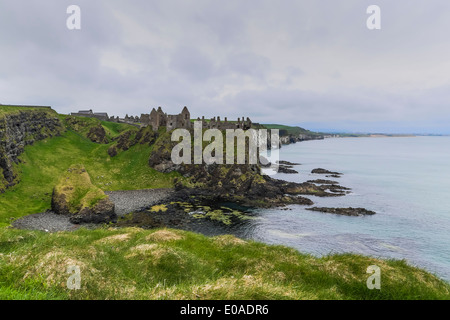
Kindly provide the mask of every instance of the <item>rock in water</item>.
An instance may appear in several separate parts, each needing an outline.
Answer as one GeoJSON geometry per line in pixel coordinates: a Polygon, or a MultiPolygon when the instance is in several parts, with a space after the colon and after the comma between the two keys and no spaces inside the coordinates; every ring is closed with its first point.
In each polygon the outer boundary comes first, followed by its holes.
{"type": "Polygon", "coordinates": [[[338,177],[343,174],[338,172],[334,172],[321,168],[316,168],[311,171],[311,173],[316,174],[329,174],[335,177],[338,177]]]}
{"type": "Polygon", "coordinates": [[[313,207],[311,208],[306,208],[306,210],[323,212],[324,213],[329,213],[348,216],[361,216],[372,215],[376,214],[376,212],[368,210],[364,208],[351,208],[353,207],[347,208],[327,208],[313,207]]]}
{"type": "Polygon", "coordinates": [[[70,167],[60,180],[53,190],[52,201],[52,210],[58,214],[70,216],[70,221],[77,224],[84,223],[101,223],[113,221],[117,218],[115,211],[115,205],[110,201],[108,196],[100,189],[92,184],[89,175],[83,166],[79,165],[75,165],[70,167]]]}
{"type": "Polygon", "coordinates": [[[284,165],[288,166],[301,165],[300,163],[294,163],[287,161],[281,160],[279,161],[275,161],[280,165],[284,165]]]}
{"type": "Polygon", "coordinates": [[[109,142],[107,138],[105,129],[99,123],[97,126],[90,128],[90,129],[87,135],[87,139],[88,137],[92,142],[102,144],[108,144],[108,142],[109,142]]]}
{"type": "Polygon", "coordinates": [[[298,174],[298,171],[297,171],[293,169],[289,168],[289,166],[279,165],[278,170],[279,173],[292,174],[298,174]]]}

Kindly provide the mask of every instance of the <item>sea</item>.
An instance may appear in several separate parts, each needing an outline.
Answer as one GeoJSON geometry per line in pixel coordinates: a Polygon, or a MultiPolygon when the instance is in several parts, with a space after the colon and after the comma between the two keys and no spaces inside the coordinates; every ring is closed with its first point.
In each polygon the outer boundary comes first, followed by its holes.
{"type": "Polygon", "coordinates": [[[377,212],[371,216],[350,217],[305,210],[306,206],[292,205],[287,208],[265,209],[256,209],[253,219],[234,232],[239,236],[271,244],[280,244],[295,248],[302,252],[318,256],[340,253],[356,253],[381,258],[404,259],[410,264],[424,269],[450,282],[450,137],[426,136],[412,137],[334,138],[302,142],[283,146],[280,150],[280,159],[301,164],[293,167],[299,174],[275,174],[274,178],[297,182],[318,179],[337,180],[341,186],[351,188],[351,193],[342,197],[331,197],[327,198],[308,196],[319,207],[361,207],[377,212]],[[311,172],[315,167],[343,173],[342,178],[328,178],[311,172]]]}

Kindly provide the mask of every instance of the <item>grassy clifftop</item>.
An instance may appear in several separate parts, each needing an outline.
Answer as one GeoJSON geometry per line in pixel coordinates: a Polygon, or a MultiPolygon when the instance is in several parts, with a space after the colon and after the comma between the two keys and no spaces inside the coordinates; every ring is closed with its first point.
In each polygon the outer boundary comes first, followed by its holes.
{"type": "Polygon", "coordinates": [[[44,107],[23,107],[7,105],[0,105],[0,119],[7,115],[13,115],[18,114],[25,111],[30,112],[34,112],[38,111],[41,112],[45,112],[52,115],[58,115],[55,111],[50,108],[44,107]]]}

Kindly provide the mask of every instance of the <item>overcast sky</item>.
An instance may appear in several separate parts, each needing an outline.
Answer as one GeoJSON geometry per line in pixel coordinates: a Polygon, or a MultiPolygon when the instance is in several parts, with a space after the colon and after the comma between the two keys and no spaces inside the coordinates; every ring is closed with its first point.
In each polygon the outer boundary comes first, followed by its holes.
{"type": "Polygon", "coordinates": [[[189,107],[192,116],[250,117],[255,122],[299,125],[314,130],[382,132],[450,133],[450,1],[446,0],[338,0],[138,0],[126,1],[104,0],[0,0],[0,104],[48,104],[62,114],[87,108],[107,112],[111,115],[139,115],[159,106],[170,114],[179,113],[184,105],[189,107]],[[370,30],[366,27],[367,7],[376,3],[381,9],[381,30],[370,30]],[[66,8],[73,3],[81,7],[81,30],[68,30],[66,8]]]}

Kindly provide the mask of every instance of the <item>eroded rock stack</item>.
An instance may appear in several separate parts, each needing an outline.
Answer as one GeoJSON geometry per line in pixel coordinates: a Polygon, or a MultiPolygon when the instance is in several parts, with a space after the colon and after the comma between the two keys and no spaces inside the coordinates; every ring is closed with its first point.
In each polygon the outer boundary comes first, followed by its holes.
{"type": "Polygon", "coordinates": [[[52,201],[52,210],[58,214],[70,216],[70,221],[77,224],[84,223],[101,223],[114,221],[117,217],[115,213],[115,205],[110,201],[108,196],[100,189],[92,184],[89,175],[83,166],[79,165],[74,165],[67,170],[53,190],[52,201]]]}

